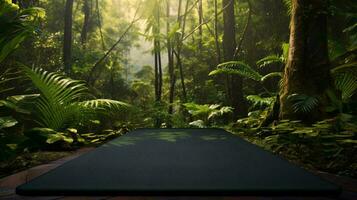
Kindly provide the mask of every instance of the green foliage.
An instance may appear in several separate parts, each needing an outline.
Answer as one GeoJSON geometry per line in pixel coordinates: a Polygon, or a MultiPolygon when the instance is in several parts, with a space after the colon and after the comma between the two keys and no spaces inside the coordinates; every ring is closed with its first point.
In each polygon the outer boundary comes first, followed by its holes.
{"type": "Polygon", "coordinates": [[[64,76],[54,73],[48,72],[39,68],[31,69],[25,66],[20,67],[31,80],[34,85],[40,92],[40,98],[35,103],[36,112],[35,112],[39,125],[56,130],[61,130],[84,119],[88,119],[99,110],[116,111],[121,111],[129,107],[128,104],[119,101],[102,99],[83,101],[84,98],[88,96],[88,90],[84,83],[80,81],[70,79],[64,76]]]}
{"type": "Polygon", "coordinates": [[[258,81],[260,81],[262,77],[257,71],[253,70],[250,66],[243,62],[239,61],[231,61],[223,63],[222,63],[218,65],[216,70],[213,71],[209,73],[210,76],[218,74],[232,74],[239,75],[245,78],[249,78],[258,81]]]}
{"type": "Polygon", "coordinates": [[[344,101],[346,101],[352,97],[357,91],[357,62],[350,62],[336,67],[331,70],[331,72],[335,80],[335,82],[336,88],[342,92],[341,96],[344,101]]]}
{"type": "Polygon", "coordinates": [[[7,128],[15,126],[18,122],[17,120],[10,116],[6,116],[8,117],[0,117],[0,130],[4,128],[7,128]]]}
{"type": "Polygon", "coordinates": [[[73,139],[68,133],[58,132],[52,129],[48,128],[33,128],[25,133],[29,138],[33,139],[37,142],[40,142],[49,144],[53,144],[57,142],[62,142],[69,143],[69,144],[73,143],[73,139]]]}
{"type": "Polygon", "coordinates": [[[277,63],[279,64],[283,63],[282,58],[277,55],[270,55],[268,56],[263,58],[257,61],[256,64],[261,68],[265,67],[271,64],[277,63]]]}
{"type": "Polygon", "coordinates": [[[253,107],[263,107],[270,106],[275,102],[276,98],[274,97],[262,97],[258,95],[248,95],[247,97],[246,95],[246,99],[250,102],[253,103],[253,107]]]}
{"type": "Polygon", "coordinates": [[[271,78],[276,77],[282,78],[283,77],[283,73],[281,72],[273,72],[269,73],[265,75],[261,78],[262,83],[263,82],[271,78]]]}
{"type": "Polygon", "coordinates": [[[22,43],[25,39],[36,31],[36,27],[39,20],[45,18],[45,13],[44,9],[35,7],[28,8],[20,11],[18,5],[14,4],[9,0],[5,0],[0,3],[0,28],[1,26],[0,33],[0,62],[2,62],[12,51],[18,47],[20,43],[22,43]]]}
{"type": "Polygon", "coordinates": [[[288,96],[288,100],[292,102],[292,107],[295,113],[308,113],[310,112],[318,106],[319,102],[319,100],[315,97],[303,94],[293,94],[288,96]]]}
{"type": "Polygon", "coordinates": [[[289,47],[289,43],[283,43],[281,46],[282,53],[280,56],[276,55],[270,55],[265,57],[261,59],[256,62],[257,66],[258,66],[261,68],[268,66],[272,64],[276,64],[283,65],[285,64],[288,58],[289,47]]]}
{"type": "Polygon", "coordinates": [[[199,120],[190,123],[190,125],[201,127],[203,126],[202,121],[206,126],[210,125],[210,120],[220,117],[233,111],[233,107],[222,106],[218,104],[214,104],[210,105],[211,104],[206,104],[202,105],[191,102],[192,103],[185,103],[184,105],[185,107],[192,116],[195,117],[199,118],[199,120]]]}

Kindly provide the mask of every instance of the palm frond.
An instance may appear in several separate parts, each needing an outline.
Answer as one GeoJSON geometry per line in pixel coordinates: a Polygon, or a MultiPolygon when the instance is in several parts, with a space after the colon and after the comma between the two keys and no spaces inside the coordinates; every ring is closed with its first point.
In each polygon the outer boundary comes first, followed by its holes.
{"type": "Polygon", "coordinates": [[[239,75],[243,77],[252,79],[258,81],[260,81],[262,77],[259,73],[250,67],[250,66],[243,62],[239,61],[230,61],[228,62],[222,63],[217,66],[217,69],[212,71],[209,75],[224,74],[226,74],[239,75]]]}
{"type": "Polygon", "coordinates": [[[342,100],[346,101],[347,100],[353,96],[357,91],[357,62],[353,62],[351,63],[347,63],[336,67],[331,70],[331,73],[335,80],[335,85],[337,89],[341,91],[342,95],[342,100]]]}
{"type": "Polygon", "coordinates": [[[335,82],[336,88],[342,92],[342,100],[347,100],[353,96],[357,91],[357,76],[351,73],[340,73],[335,75],[335,82]]]}
{"type": "Polygon", "coordinates": [[[102,109],[109,112],[116,112],[126,110],[130,108],[131,106],[131,105],[124,102],[119,101],[115,100],[107,99],[97,99],[93,100],[90,100],[79,102],[78,105],[88,109],[102,109]]]}
{"type": "Polygon", "coordinates": [[[299,113],[308,113],[315,109],[318,104],[319,104],[319,100],[315,97],[303,94],[293,94],[288,96],[289,101],[293,102],[292,103],[292,107],[294,112],[299,113]]]}

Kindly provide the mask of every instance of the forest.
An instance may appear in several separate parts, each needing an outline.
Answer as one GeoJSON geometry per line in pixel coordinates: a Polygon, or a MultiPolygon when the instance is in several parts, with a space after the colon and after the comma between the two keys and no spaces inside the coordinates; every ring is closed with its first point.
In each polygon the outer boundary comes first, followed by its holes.
{"type": "Polygon", "coordinates": [[[95,147],[137,128],[204,128],[215,127],[222,128],[309,170],[326,172],[357,179],[357,1],[351,0],[134,0],[0,0],[0,178],[27,168],[66,156],[76,149],[87,147],[95,147]]]}

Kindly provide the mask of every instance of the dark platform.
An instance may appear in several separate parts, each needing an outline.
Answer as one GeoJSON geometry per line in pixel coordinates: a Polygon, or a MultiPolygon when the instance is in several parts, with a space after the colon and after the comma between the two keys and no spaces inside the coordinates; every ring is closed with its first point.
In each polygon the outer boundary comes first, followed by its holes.
{"type": "Polygon", "coordinates": [[[319,178],[300,168],[291,164],[284,160],[221,129],[138,129],[118,138],[47,173],[17,188],[16,193],[23,195],[137,195],[243,195],[266,196],[270,195],[299,196],[319,196],[336,195],[340,194],[340,188],[319,178]]]}

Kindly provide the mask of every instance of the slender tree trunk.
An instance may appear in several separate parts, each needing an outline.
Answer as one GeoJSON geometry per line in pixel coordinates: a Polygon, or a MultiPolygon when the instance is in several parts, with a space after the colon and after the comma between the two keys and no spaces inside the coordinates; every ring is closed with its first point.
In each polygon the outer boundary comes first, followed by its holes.
{"type": "Polygon", "coordinates": [[[104,51],[106,48],[103,35],[102,28],[101,17],[99,3],[98,1],[100,0],[96,0],[96,8],[97,18],[99,30],[101,39],[102,47],[104,51]]]}
{"type": "MultiPolygon", "coordinates": [[[[161,30],[160,29],[160,16],[161,10],[157,3],[157,6],[155,14],[154,12],[156,24],[153,28],[154,40],[154,45],[155,65],[155,100],[158,106],[161,104],[162,92],[162,73],[161,54],[160,34],[161,30]]],[[[155,120],[155,126],[159,128],[161,124],[161,120],[158,116],[155,120]]]]}
{"type": "MultiPolygon", "coordinates": [[[[166,3],[167,3],[166,8],[166,16],[167,18],[166,25],[167,31],[166,29],[167,43],[168,61],[169,77],[169,81],[170,85],[169,88],[169,106],[168,113],[171,117],[173,113],[174,94],[176,78],[175,75],[174,64],[172,48],[172,41],[170,37],[169,38],[170,26],[170,0],[167,0],[166,3]]],[[[167,124],[168,128],[171,128],[172,126],[172,121],[171,118],[167,124]]]]}
{"type": "Polygon", "coordinates": [[[332,84],[329,70],[330,66],[328,57],[327,36],[327,18],[326,14],[327,4],[327,0],[292,0],[292,10],[290,26],[290,44],[288,60],[285,69],[282,88],[280,98],[280,119],[295,119],[302,120],[306,122],[312,122],[321,119],[324,115],[324,109],[326,102],[325,92],[332,84]],[[295,113],[292,109],[292,103],[288,97],[292,94],[303,94],[315,97],[319,99],[319,105],[311,113],[295,113]]]}
{"type": "Polygon", "coordinates": [[[180,77],[182,88],[183,101],[184,103],[187,102],[187,93],[185,84],[184,79],[184,72],[181,57],[181,51],[183,43],[184,33],[185,35],[186,22],[188,10],[188,8],[190,0],[186,0],[186,2],[183,19],[182,20],[182,24],[181,28],[182,30],[182,34],[178,43],[177,54],[177,62],[179,69],[180,77]]]}
{"type": "Polygon", "coordinates": [[[85,46],[87,39],[88,32],[90,23],[90,4],[90,0],[84,0],[83,5],[83,9],[84,19],[82,28],[81,37],[81,41],[83,46],[85,47],[85,46]]]}
{"type": "Polygon", "coordinates": [[[72,20],[73,4],[73,0],[68,0],[66,1],[65,10],[65,17],[64,34],[63,53],[64,70],[66,74],[70,74],[71,73],[72,57],[71,59],[72,51],[72,20]]]}
{"type": "MultiPolygon", "coordinates": [[[[198,23],[199,25],[203,23],[203,9],[202,0],[199,0],[198,5],[198,11],[199,21],[198,23]]],[[[198,43],[199,51],[203,50],[202,49],[202,44],[203,30],[202,26],[199,26],[199,36],[198,43]]]]}
{"type": "MultiPolygon", "coordinates": [[[[236,48],[236,43],[235,36],[236,34],[235,25],[234,0],[222,0],[222,7],[225,8],[223,12],[224,27],[223,42],[223,52],[225,61],[230,61],[234,59],[235,50],[236,48]]],[[[243,95],[243,79],[240,77],[234,75],[228,78],[231,92],[230,93],[230,100],[232,105],[234,109],[234,116],[236,117],[239,115],[246,115],[246,108],[245,101],[243,95]]]]}
{"type": "Polygon", "coordinates": [[[220,62],[221,64],[221,52],[219,42],[218,36],[219,38],[218,29],[218,5],[217,0],[214,0],[214,32],[215,40],[216,54],[217,66],[220,62]]]}

